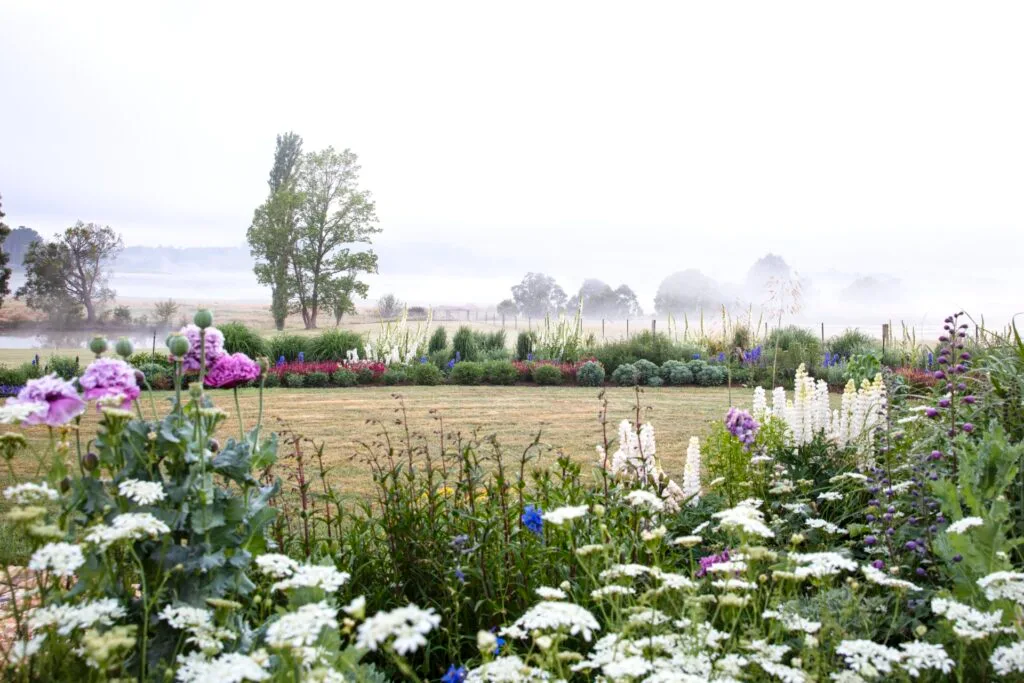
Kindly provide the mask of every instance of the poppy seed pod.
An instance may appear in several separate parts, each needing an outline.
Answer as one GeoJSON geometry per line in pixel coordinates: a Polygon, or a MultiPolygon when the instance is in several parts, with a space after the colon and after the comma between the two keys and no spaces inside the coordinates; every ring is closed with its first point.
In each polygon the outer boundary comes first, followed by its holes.
{"type": "Polygon", "coordinates": [[[166,340],[168,348],[173,356],[180,358],[187,354],[190,349],[190,344],[187,338],[181,335],[173,335],[166,340]]]}
{"type": "Polygon", "coordinates": [[[96,336],[89,342],[89,348],[95,355],[100,356],[108,349],[108,341],[103,336],[96,336]]]}
{"type": "Polygon", "coordinates": [[[211,311],[207,309],[200,309],[195,313],[193,321],[195,325],[201,329],[205,329],[213,325],[213,316],[211,311]]]}
{"type": "Polygon", "coordinates": [[[132,355],[134,351],[133,343],[127,338],[123,337],[117,341],[115,345],[115,350],[117,354],[126,359],[132,355]]]}

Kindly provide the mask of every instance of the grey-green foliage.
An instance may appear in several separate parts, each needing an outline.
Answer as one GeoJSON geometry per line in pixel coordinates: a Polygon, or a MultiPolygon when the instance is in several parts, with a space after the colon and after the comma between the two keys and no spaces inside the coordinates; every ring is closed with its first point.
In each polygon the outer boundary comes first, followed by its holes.
{"type": "Polygon", "coordinates": [[[443,374],[439,368],[434,364],[429,362],[423,363],[413,366],[410,374],[413,382],[417,385],[432,386],[438,385],[442,383],[444,378],[443,374]]]}
{"type": "Polygon", "coordinates": [[[698,385],[708,387],[715,386],[719,386],[725,383],[726,377],[726,373],[724,369],[718,366],[712,366],[708,365],[699,371],[695,377],[695,380],[698,385]]]}
{"type": "Polygon", "coordinates": [[[685,362],[673,360],[669,360],[663,364],[660,371],[660,375],[666,384],[673,386],[680,386],[692,384],[694,381],[694,376],[685,362]]]}
{"type": "Polygon", "coordinates": [[[634,364],[627,363],[618,366],[612,374],[611,380],[615,384],[622,386],[635,386],[639,380],[639,375],[634,364]]]}
{"type": "Polygon", "coordinates": [[[580,386],[589,386],[594,387],[601,386],[605,379],[605,371],[601,364],[594,361],[588,361],[577,370],[576,378],[577,382],[580,386]]]}
{"type": "Polygon", "coordinates": [[[650,379],[659,375],[659,367],[654,363],[645,359],[641,359],[633,363],[635,369],[637,373],[639,384],[648,384],[650,379]]]}
{"type": "Polygon", "coordinates": [[[654,375],[649,377],[647,381],[647,385],[653,387],[659,387],[663,385],[664,381],[660,375],[654,375]]]}

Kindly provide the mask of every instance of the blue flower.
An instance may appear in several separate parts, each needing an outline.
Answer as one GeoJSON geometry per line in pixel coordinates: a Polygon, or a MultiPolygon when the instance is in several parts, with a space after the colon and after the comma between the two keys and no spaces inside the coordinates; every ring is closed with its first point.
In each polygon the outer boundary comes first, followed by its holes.
{"type": "Polygon", "coordinates": [[[496,638],[496,647],[494,651],[494,655],[500,654],[501,648],[506,644],[506,640],[498,635],[496,638]]]}
{"type": "Polygon", "coordinates": [[[725,362],[725,353],[720,351],[717,358],[718,362],[725,362]]]}
{"type": "Polygon", "coordinates": [[[456,567],[454,574],[456,579],[461,583],[466,584],[466,577],[461,567],[456,567]]]}
{"type": "Polygon", "coordinates": [[[930,369],[932,365],[934,360],[933,353],[929,351],[927,359],[927,367],[930,369]]]}
{"type": "Polygon", "coordinates": [[[464,682],[468,674],[467,668],[463,666],[457,667],[452,663],[444,676],[440,679],[441,683],[462,683],[464,682]]]}
{"type": "Polygon", "coordinates": [[[454,366],[456,362],[455,359],[448,360],[447,367],[450,371],[454,366]]]}
{"type": "Polygon", "coordinates": [[[422,356],[420,359],[420,364],[426,364],[428,361],[428,357],[426,356],[422,356]]]}
{"type": "Polygon", "coordinates": [[[531,361],[532,362],[534,358],[534,354],[531,352],[530,351],[527,355],[527,361],[531,361]]]}
{"type": "Polygon", "coordinates": [[[304,363],[304,352],[299,350],[297,359],[299,363],[304,363]]]}
{"type": "Polygon", "coordinates": [[[457,350],[456,349],[455,357],[455,361],[457,362],[461,362],[461,352],[457,350]]]}
{"type": "Polygon", "coordinates": [[[521,517],[522,524],[530,531],[538,535],[542,534],[543,525],[542,512],[540,508],[533,505],[526,505],[523,513],[521,517]]]}
{"type": "Polygon", "coordinates": [[[276,365],[279,367],[284,365],[286,361],[284,355],[280,355],[277,361],[276,365]]]}
{"type": "Polygon", "coordinates": [[[694,359],[700,359],[700,353],[694,353],[692,357],[694,359]]]}

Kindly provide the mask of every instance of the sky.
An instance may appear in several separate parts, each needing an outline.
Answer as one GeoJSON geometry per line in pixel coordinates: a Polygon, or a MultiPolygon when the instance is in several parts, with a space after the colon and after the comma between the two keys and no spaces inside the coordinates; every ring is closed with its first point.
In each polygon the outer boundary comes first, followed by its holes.
{"type": "Polygon", "coordinates": [[[599,2],[431,3],[15,2],[0,3],[0,191],[8,222],[52,234],[79,219],[109,224],[131,245],[241,245],[254,208],[264,200],[276,133],[292,130],[304,136],[305,148],[350,148],[361,157],[363,186],[373,192],[380,220],[380,273],[371,284],[411,298],[494,302],[529,269],[553,273],[571,291],[587,276],[631,285],[648,308],[661,277],[691,267],[723,280],[739,281],[756,258],[770,251],[819,281],[868,274],[892,275],[916,290],[983,305],[999,294],[1007,311],[1019,303],[1019,264],[1024,248],[1024,44],[1022,3],[864,2],[603,3],[599,2]],[[428,264],[410,264],[410,250],[428,264]]]}

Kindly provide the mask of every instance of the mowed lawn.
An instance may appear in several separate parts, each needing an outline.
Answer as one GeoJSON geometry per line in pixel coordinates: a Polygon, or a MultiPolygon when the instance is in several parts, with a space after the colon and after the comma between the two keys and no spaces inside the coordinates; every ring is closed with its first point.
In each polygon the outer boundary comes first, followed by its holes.
{"type": "MultiPolygon", "coordinates": [[[[578,387],[498,386],[407,386],[292,390],[277,388],[265,391],[265,426],[276,431],[280,424],[326,445],[324,455],[333,468],[334,483],[347,493],[365,492],[371,483],[368,466],[352,455],[366,453],[360,444],[378,442],[382,422],[397,437],[396,410],[403,402],[411,431],[428,437],[433,447],[438,448],[441,417],[446,435],[477,433],[481,439],[494,434],[509,458],[523,451],[540,429],[542,443],[548,446],[543,462],[552,463],[558,450],[585,463],[597,462],[595,446],[601,442],[599,389],[578,387]]],[[[713,422],[721,419],[729,405],[729,391],[723,388],[644,388],[639,395],[642,414],[654,424],[659,458],[673,477],[679,478],[690,436],[707,436],[713,422]]],[[[609,438],[614,441],[620,420],[636,418],[636,394],[631,388],[607,388],[609,438]]],[[[238,425],[231,391],[209,392],[215,403],[230,414],[217,436],[224,438],[237,434],[238,425]]],[[[240,391],[240,403],[247,427],[251,427],[257,414],[257,390],[240,391]]],[[[84,442],[95,433],[97,414],[90,408],[82,425],[84,442]]],[[[749,408],[752,393],[744,388],[731,391],[734,404],[749,408]]],[[[23,457],[15,469],[27,475],[35,470],[35,464],[23,457]]],[[[166,411],[169,393],[156,394],[158,411],[166,411]]],[[[145,415],[151,415],[150,403],[144,394],[142,404],[145,415]]]]}

